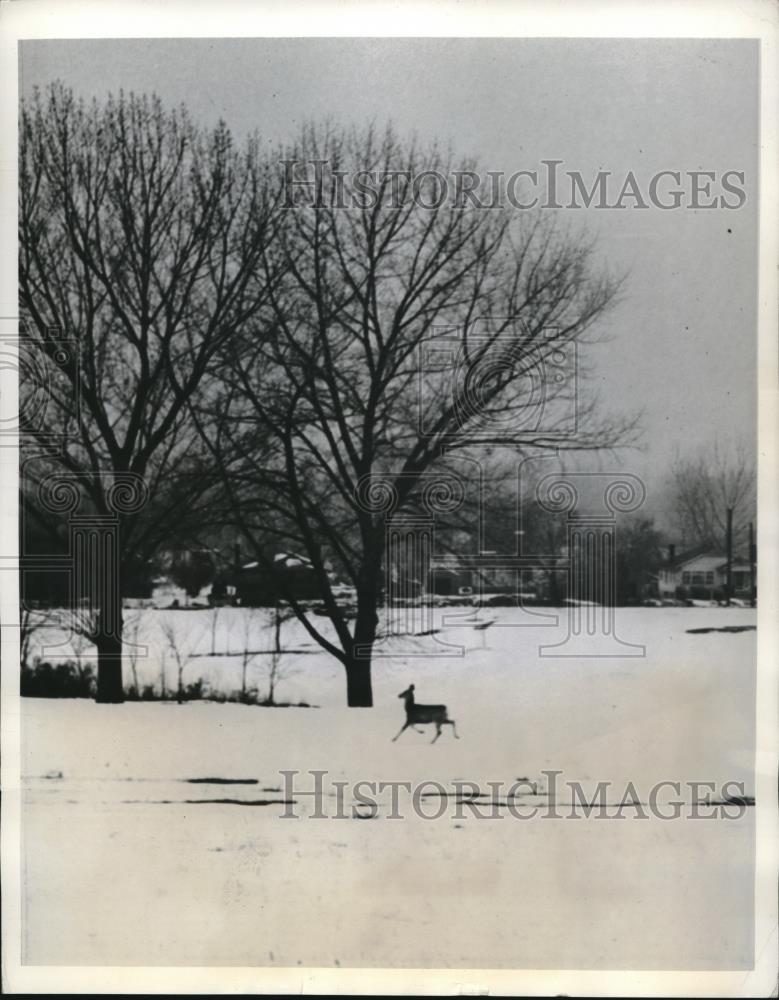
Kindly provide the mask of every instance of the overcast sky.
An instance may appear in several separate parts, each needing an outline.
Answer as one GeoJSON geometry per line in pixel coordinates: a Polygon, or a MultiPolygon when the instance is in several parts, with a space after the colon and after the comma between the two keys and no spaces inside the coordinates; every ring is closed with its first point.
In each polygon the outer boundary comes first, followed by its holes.
{"type": "Polygon", "coordinates": [[[621,177],[630,169],[646,181],[659,170],[745,171],[747,200],[740,210],[587,210],[558,212],[562,224],[582,225],[598,235],[603,260],[630,273],[622,303],[603,325],[611,340],[588,356],[605,405],[614,410],[642,406],[645,453],[625,453],[622,466],[648,478],[650,507],[657,507],[665,474],[677,448],[687,451],[719,436],[753,442],[755,421],[758,102],[757,44],[750,41],[452,39],[255,39],[26,42],[19,51],[22,94],[58,78],[86,97],[123,89],[156,93],[168,104],[186,103],[194,119],[207,126],[222,116],[237,134],[256,129],[272,145],[292,138],[302,121],[326,117],[347,123],[392,120],[399,131],[442,140],[462,155],[477,156],[484,170],[537,169],[543,159],[558,159],[590,181],[601,168],[621,177]]]}

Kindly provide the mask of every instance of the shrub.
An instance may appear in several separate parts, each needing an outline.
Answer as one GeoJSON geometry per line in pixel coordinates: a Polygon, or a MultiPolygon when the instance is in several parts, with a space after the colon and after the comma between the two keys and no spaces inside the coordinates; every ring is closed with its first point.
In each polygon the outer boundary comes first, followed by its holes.
{"type": "MultiPolygon", "coordinates": [[[[20,687],[21,695],[27,697],[60,698],[85,698],[94,699],[96,692],[96,676],[91,662],[81,666],[73,660],[55,664],[37,658],[31,666],[21,666],[20,687]]],[[[229,693],[212,689],[202,677],[184,686],[181,695],[181,701],[194,701],[235,702],[256,706],[292,707],[290,702],[275,702],[261,695],[255,686],[243,692],[236,690],[229,693]]],[[[145,684],[140,690],[132,683],[125,691],[127,701],[178,701],[179,697],[176,690],[168,690],[163,694],[152,684],[145,684]]],[[[296,707],[311,707],[307,702],[299,702],[296,707]]]]}
{"type": "Polygon", "coordinates": [[[20,680],[20,695],[28,697],[61,698],[94,698],[96,693],[96,677],[91,664],[82,665],[70,660],[62,663],[54,664],[36,658],[32,666],[22,665],[20,680]]]}
{"type": "Polygon", "coordinates": [[[183,686],[182,694],[184,700],[204,700],[208,694],[207,683],[201,678],[183,686]]]}

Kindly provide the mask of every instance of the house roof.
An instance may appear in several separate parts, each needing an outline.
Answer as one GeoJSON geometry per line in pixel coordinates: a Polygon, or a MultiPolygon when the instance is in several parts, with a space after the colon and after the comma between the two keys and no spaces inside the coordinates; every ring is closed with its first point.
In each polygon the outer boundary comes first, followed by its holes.
{"type": "MultiPolygon", "coordinates": [[[[672,564],[666,564],[666,566],[677,570],[703,572],[716,571],[724,572],[727,568],[727,556],[719,553],[713,553],[709,551],[677,560],[672,564]]],[[[738,556],[733,556],[731,564],[731,570],[746,570],[750,568],[748,560],[738,556]]]]}
{"type": "Polygon", "coordinates": [[[675,568],[685,570],[692,570],[705,572],[710,571],[715,571],[727,561],[723,555],[719,554],[706,553],[689,558],[684,561],[677,561],[675,568]]]}
{"type": "Polygon", "coordinates": [[[712,554],[710,549],[698,547],[693,549],[689,549],[676,555],[673,560],[668,559],[662,562],[660,568],[669,569],[675,569],[680,567],[691,560],[703,555],[712,554]]]}
{"type": "MultiPolygon", "coordinates": [[[[273,560],[274,564],[283,564],[285,568],[295,568],[300,567],[311,568],[311,561],[304,556],[295,553],[277,553],[273,560]]],[[[260,561],[251,561],[240,566],[241,570],[252,570],[260,568],[260,561]]]]}

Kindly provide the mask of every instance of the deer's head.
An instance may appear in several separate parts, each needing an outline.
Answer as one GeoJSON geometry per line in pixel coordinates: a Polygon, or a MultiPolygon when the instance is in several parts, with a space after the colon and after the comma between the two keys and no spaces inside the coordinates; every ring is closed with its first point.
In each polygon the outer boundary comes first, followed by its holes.
{"type": "Polygon", "coordinates": [[[409,699],[413,700],[414,696],[414,684],[411,684],[406,690],[398,695],[398,698],[409,699]]]}

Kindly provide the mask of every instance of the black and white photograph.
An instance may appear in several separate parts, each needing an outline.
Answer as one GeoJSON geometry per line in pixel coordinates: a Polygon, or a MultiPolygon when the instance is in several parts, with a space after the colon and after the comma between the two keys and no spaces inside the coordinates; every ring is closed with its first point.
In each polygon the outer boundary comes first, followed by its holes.
{"type": "Polygon", "coordinates": [[[3,986],[4,992],[313,992],[489,995],[773,996],[777,986],[777,623],[776,77],[777,9],[768,3],[679,5],[654,27],[642,6],[560,6],[444,3],[372,5],[227,4],[221,25],[217,5],[64,4],[0,3],[4,65],[0,343],[2,500],[3,986]]]}

